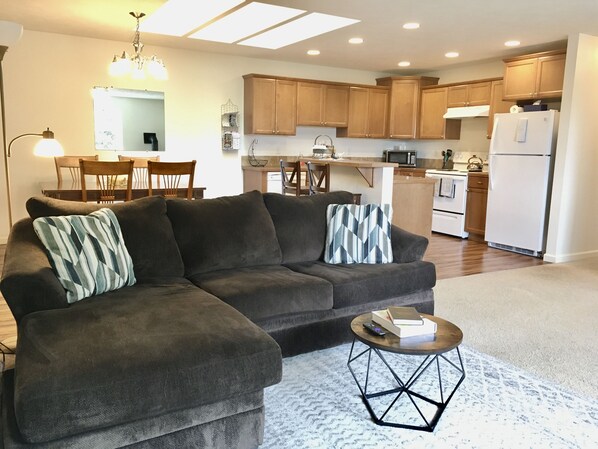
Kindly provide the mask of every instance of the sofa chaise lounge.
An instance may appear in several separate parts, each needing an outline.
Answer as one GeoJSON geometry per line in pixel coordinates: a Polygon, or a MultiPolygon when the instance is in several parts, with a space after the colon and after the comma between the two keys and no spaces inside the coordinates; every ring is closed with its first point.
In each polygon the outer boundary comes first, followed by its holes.
{"type": "Polygon", "coordinates": [[[69,304],[31,222],[37,217],[87,214],[103,206],[32,197],[26,205],[31,218],[16,222],[9,235],[0,289],[16,320],[19,330],[15,369],[5,372],[2,381],[2,439],[5,449],[22,448],[256,448],[262,442],[264,422],[263,389],[281,380],[282,357],[340,344],[351,339],[348,324],[354,315],[393,304],[415,306],[420,312],[433,313],[434,265],[422,260],[428,240],[392,226],[393,264],[325,264],[322,260],[326,236],[326,206],[352,202],[350,192],[336,192],[306,197],[291,197],[254,191],[236,196],[190,201],[152,197],[109,206],[116,216],[135,270],[136,284],[69,304]]]}

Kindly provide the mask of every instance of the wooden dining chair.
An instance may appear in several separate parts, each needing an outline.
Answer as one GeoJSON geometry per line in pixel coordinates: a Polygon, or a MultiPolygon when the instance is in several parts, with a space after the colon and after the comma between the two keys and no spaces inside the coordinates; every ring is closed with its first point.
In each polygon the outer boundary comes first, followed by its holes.
{"type": "Polygon", "coordinates": [[[325,193],[330,191],[330,164],[324,163],[314,163],[307,161],[307,172],[309,188],[309,194],[312,195],[320,193],[325,193]]]}
{"type": "Polygon", "coordinates": [[[183,176],[188,176],[186,198],[189,200],[193,199],[193,183],[196,160],[185,162],[160,162],[148,161],[148,188],[150,197],[153,193],[152,178],[155,176],[162,185],[161,189],[164,191],[163,196],[169,198],[177,197],[180,183],[183,176]]]}
{"type": "Polygon", "coordinates": [[[96,177],[96,187],[99,192],[98,203],[113,203],[116,199],[115,192],[120,185],[120,180],[123,176],[127,176],[126,183],[126,188],[125,201],[132,200],[132,191],[133,169],[134,163],[132,160],[124,161],[92,161],[80,159],[80,172],[82,196],[82,201],[86,203],[88,198],[85,175],[92,175],[96,177]]]}
{"type": "Polygon", "coordinates": [[[54,157],[54,160],[56,169],[58,185],[60,186],[63,181],[62,170],[68,170],[73,184],[80,184],[80,166],[79,162],[81,159],[86,160],[98,160],[98,155],[94,155],[92,156],[60,156],[54,157]]]}
{"type": "Polygon", "coordinates": [[[301,161],[291,162],[280,160],[280,166],[282,185],[282,195],[289,194],[298,196],[305,195],[309,195],[309,188],[306,188],[301,182],[301,161]]]}
{"type": "Polygon", "coordinates": [[[129,156],[119,155],[118,157],[119,161],[133,160],[134,164],[133,169],[133,181],[136,187],[144,188],[148,187],[148,182],[147,165],[148,161],[156,162],[160,160],[160,156],[150,157],[133,157],[129,156]]]}

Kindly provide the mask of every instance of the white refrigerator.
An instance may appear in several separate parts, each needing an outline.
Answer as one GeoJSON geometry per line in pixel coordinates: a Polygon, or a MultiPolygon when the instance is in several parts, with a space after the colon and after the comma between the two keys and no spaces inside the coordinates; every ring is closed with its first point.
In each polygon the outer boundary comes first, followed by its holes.
{"type": "Polygon", "coordinates": [[[517,252],[538,257],[542,255],[545,249],[547,225],[558,120],[558,112],[552,110],[511,114],[507,113],[495,115],[493,132],[489,152],[489,183],[485,235],[485,240],[493,247],[517,252]]]}

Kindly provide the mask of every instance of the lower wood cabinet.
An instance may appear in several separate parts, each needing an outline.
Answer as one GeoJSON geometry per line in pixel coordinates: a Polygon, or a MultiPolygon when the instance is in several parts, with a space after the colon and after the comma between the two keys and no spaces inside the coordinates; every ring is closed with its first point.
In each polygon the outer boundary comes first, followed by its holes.
{"type": "Polygon", "coordinates": [[[486,215],[487,207],[488,183],[488,174],[472,172],[468,176],[467,201],[465,219],[465,231],[482,236],[485,234],[486,215]]]}

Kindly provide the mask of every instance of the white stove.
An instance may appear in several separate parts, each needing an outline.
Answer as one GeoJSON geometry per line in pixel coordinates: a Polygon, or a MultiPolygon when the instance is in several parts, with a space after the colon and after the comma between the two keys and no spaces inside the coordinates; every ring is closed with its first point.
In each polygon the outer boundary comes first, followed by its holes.
{"type": "Polygon", "coordinates": [[[434,192],[432,227],[432,231],[456,236],[462,238],[467,238],[469,234],[464,230],[465,224],[465,215],[467,196],[467,186],[468,172],[465,170],[436,170],[432,169],[426,171],[426,177],[431,178],[436,180],[434,192]]]}

